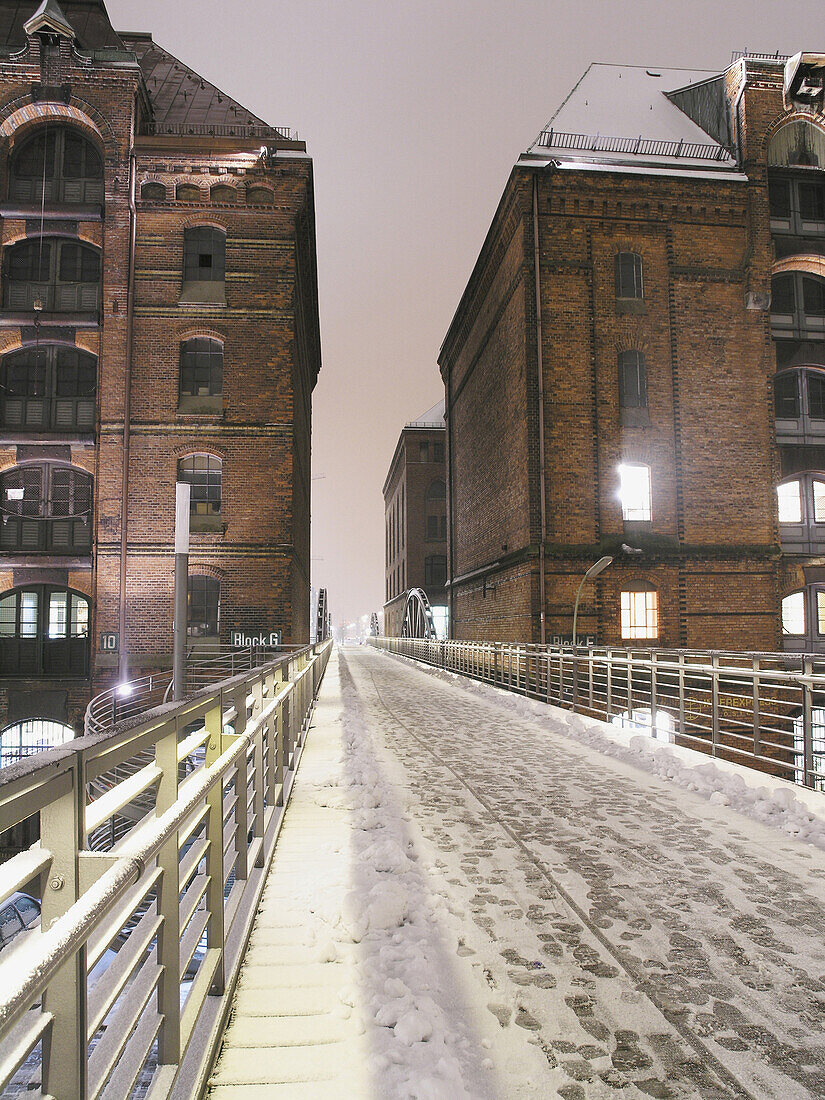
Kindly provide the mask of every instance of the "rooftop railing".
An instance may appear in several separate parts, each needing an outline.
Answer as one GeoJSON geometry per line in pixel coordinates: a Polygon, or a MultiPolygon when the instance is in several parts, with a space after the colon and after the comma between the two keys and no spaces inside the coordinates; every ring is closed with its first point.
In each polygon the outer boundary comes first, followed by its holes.
{"type": "Polygon", "coordinates": [[[463,641],[447,642],[381,637],[368,639],[369,644],[536,699],[628,727],[819,790],[825,790],[825,657],[802,655],[562,646],[558,647],[463,641]]]}
{"type": "Polygon", "coordinates": [[[140,1096],[187,1098],[201,1095],[230,1004],[232,990],[280,827],[315,699],[332,645],[324,642],[225,679],[181,702],[163,705],[0,771],[0,832],[38,815],[40,841],[0,866],[0,906],[18,889],[41,898],[42,920],[0,951],[0,1091],[11,1096],[27,1091],[61,1100],[120,1100],[140,1096]],[[126,820],[126,827],[111,831],[111,842],[91,846],[90,837],[106,835],[108,823],[126,820]],[[144,762],[119,782],[118,771],[135,758],[144,762]]]}
{"type": "Polygon", "coordinates": [[[640,136],[635,138],[560,132],[550,129],[541,132],[537,142],[538,147],[568,149],[592,152],[621,153],[641,156],[664,157],[725,162],[733,159],[729,150],[717,144],[692,143],[681,140],[663,140],[647,139],[640,136]]]}

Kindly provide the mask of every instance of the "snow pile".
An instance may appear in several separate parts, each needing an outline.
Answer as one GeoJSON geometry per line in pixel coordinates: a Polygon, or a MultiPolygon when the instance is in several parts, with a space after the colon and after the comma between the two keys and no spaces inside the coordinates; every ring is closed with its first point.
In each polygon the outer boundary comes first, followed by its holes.
{"type": "Polygon", "coordinates": [[[343,681],[341,686],[346,705],[342,716],[344,758],[340,776],[318,785],[314,795],[319,805],[349,809],[352,828],[350,886],[340,906],[315,913],[323,925],[315,931],[319,961],[347,955],[355,961],[360,987],[339,992],[343,1013],[361,1013],[371,1058],[370,1069],[377,1094],[390,1100],[484,1100],[495,1093],[489,1078],[491,1065],[479,1038],[473,1032],[452,973],[461,930],[460,921],[444,897],[431,895],[409,834],[409,820],[394,784],[384,774],[360,713],[358,694],[343,681]]]}
{"type": "MultiPolygon", "coordinates": [[[[570,737],[595,751],[630,764],[708,799],[713,804],[726,806],[766,825],[777,828],[794,838],[825,849],[825,799],[822,794],[738,764],[718,759],[712,760],[705,754],[686,747],[664,743],[634,729],[617,727],[606,722],[587,717],[431,666],[415,662],[417,668],[457,687],[495,703],[521,718],[540,723],[549,733],[570,737]]],[[[403,662],[409,658],[395,657],[403,662]]]]}

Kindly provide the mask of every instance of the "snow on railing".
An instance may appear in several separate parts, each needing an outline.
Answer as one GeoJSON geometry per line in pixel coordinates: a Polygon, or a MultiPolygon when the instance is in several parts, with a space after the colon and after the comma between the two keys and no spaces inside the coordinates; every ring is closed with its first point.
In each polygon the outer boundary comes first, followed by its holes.
{"type": "Polygon", "coordinates": [[[417,638],[367,638],[369,644],[536,699],[625,726],[825,792],[825,658],[811,655],[639,649],[563,645],[558,647],[470,641],[437,642],[417,638]]]}
{"type": "Polygon", "coordinates": [[[231,677],[179,703],[156,706],[117,730],[78,739],[0,771],[0,832],[39,814],[40,841],[0,866],[0,907],[21,888],[41,897],[42,923],[22,933],[0,953],[0,1091],[13,1096],[28,1089],[65,1100],[130,1097],[135,1086],[157,1098],[200,1095],[205,1085],[276,840],[314,702],[333,643],[326,641],[231,677]],[[108,793],[93,798],[94,784],[148,753],[152,760],[122,781],[102,784],[108,793]],[[111,832],[111,843],[93,852],[86,838],[118,820],[126,826],[111,832]],[[141,813],[129,815],[136,801],[143,801],[141,813]]]}
{"type": "Polygon", "coordinates": [[[641,137],[615,137],[598,134],[566,133],[550,129],[541,132],[537,141],[538,147],[551,147],[594,152],[623,153],[643,156],[666,157],[701,160],[728,161],[733,159],[729,150],[717,144],[687,142],[683,140],[670,140],[648,139],[641,137]]]}

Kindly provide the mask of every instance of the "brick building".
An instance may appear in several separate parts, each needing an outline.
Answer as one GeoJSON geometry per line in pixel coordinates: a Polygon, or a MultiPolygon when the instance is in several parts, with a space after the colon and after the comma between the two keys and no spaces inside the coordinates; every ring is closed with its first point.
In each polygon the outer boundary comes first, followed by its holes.
{"type": "Polygon", "coordinates": [[[802,54],[791,60],[750,55],[737,57],[724,73],[592,65],[512,172],[439,356],[447,396],[450,602],[454,637],[543,641],[570,638],[575,594],[585,570],[605,553],[615,562],[583,590],[578,632],[601,643],[745,649],[825,648],[825,128],[822,56],[802,54]]]}
{"type": "Polygon", "coordinates": [[[436,628],[440,634],[446,634],[446,577],[447,525],[446,510],[444,405],[443,400],[416,420],[406,425],[400,435],[383,489],[385,509],[385,582],[384,633],[388,636],[401,636],[408,591],[415,588],[423,589],[433,610],[436,628]]]}
{"type": "Polygon", "coordinates": [[[192,483],[189,634],[191,642],[229,643],[232,631],[281,630],[285,642],[305,642],[309,632],[309,512],[311,395],[320,365],[312,168],[304,143],[262,121],[154,42],[149,34],[116,34],[102,1],[30,4],[1,1],[0,6],[0,221],[3,278],[0,340],[0,730],[28,719],[79,727],[89,694],[120,676],[171,665],[175,481],[192,483]]]}

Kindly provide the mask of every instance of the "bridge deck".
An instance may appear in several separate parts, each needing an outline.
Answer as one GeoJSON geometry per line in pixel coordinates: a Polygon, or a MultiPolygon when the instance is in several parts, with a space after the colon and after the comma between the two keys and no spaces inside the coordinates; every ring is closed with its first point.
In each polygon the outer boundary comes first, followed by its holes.
{"type": "Polygon", "coordinates": [[[237,995],[234,1017],[213,1079],[212,1100],[279,1096],[375,1100],[510,1097],[600,1100],[609,1096],[800,1099],[825,1096],[825,852],[760,822],[570,738],[558,710],[533,718],[487,688],[466,691],[412,665],[370,650],[344,649],[330,665],[237,995]]]}

